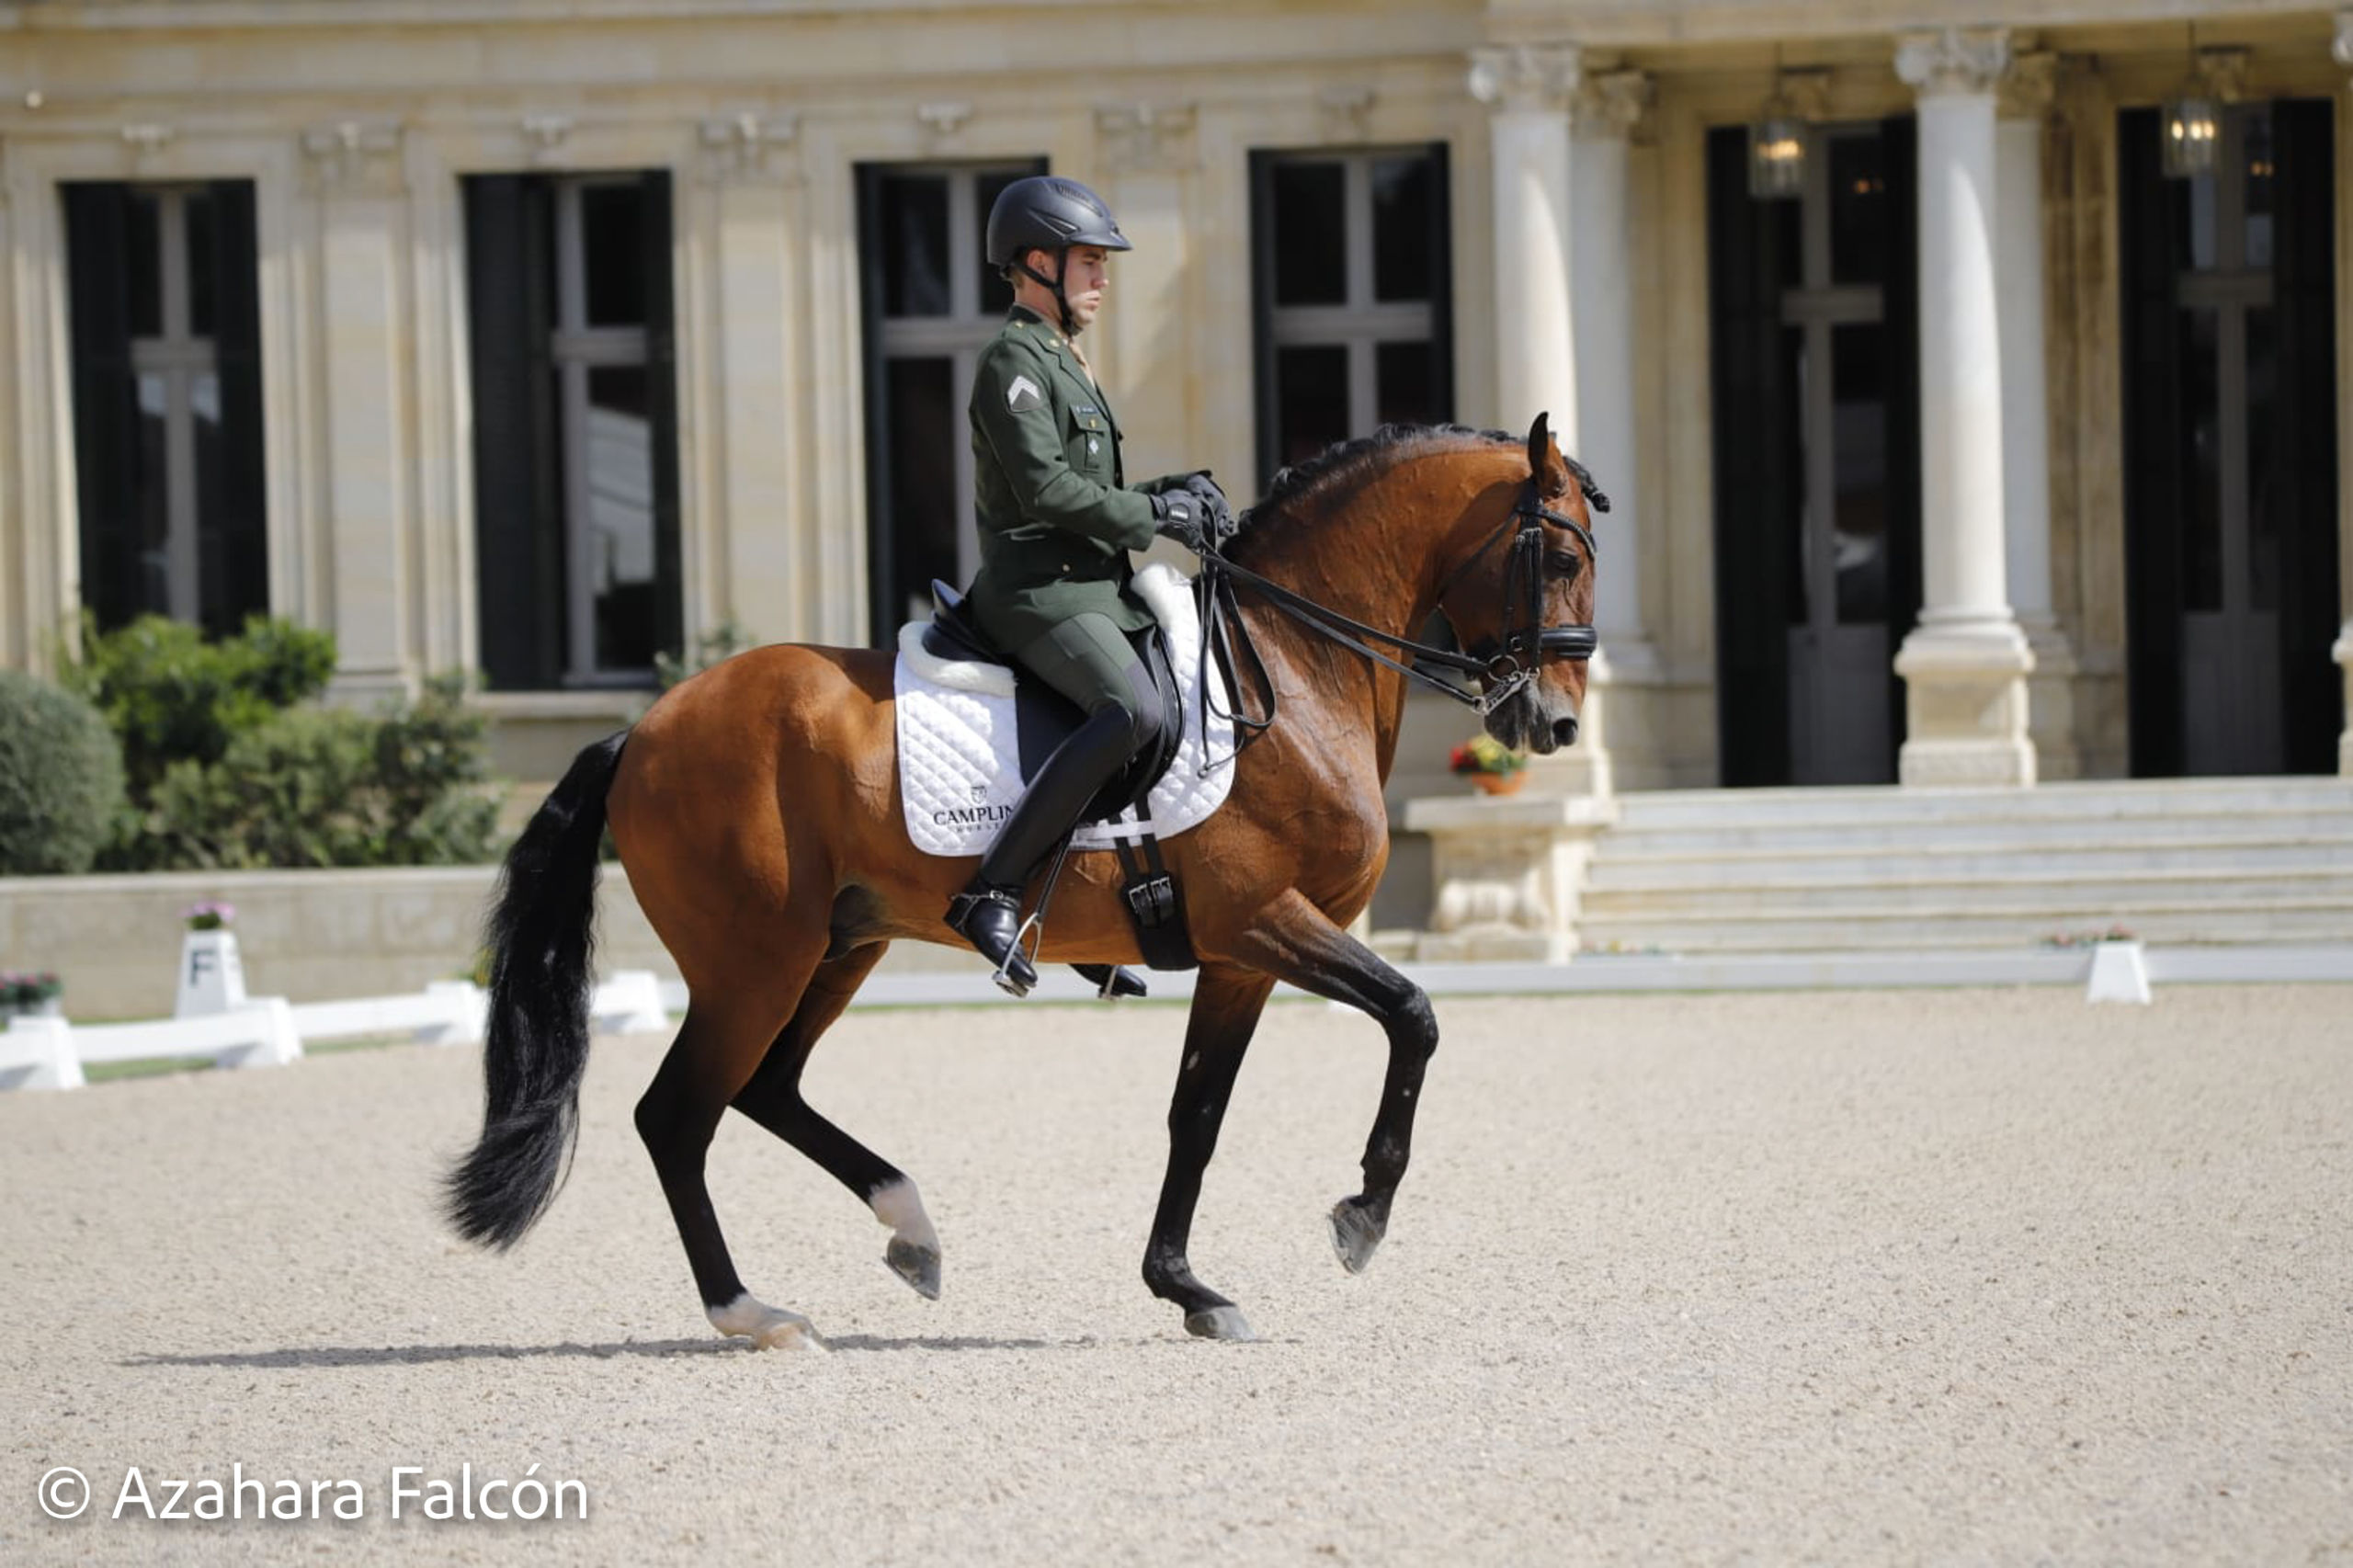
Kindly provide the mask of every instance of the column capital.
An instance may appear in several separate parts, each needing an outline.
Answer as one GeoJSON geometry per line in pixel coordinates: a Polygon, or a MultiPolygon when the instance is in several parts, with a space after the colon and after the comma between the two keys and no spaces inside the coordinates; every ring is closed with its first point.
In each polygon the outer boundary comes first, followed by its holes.
{"type": "Polygon", "coordinates": [[[1581,53],[1576,46],[1563,43],[1520,44],[1473,48],[1467,85],[1472,97],[1489,107],[1515,112],[1547,112],[1566,115],[1570,110],[1581,73],[1581,53]]]}
{"type": "Polygon", "coordinates": [[[1629,139],[1654,99],[1654,80],[1649,74],[1629,68],[1586,77],[1575,96],[1575,128],[1580,134],[1600,138],[1629,139]]]}
{"type": "Polygon", "coordinates": [[[403,131],[398,122],[364,122],[348,120],[306,130],[300,139],[315,188],[350,194],[397,195],[405,187],[401,156],[403,131]]]}
{"type": "Polygon", "coordinates": [[[1896,74],[1922,97],[1992,94],[1998,85],[2010,59],[2008,29],[1947,28],[1910,31],[1900,35],[1895,58],[1896,74]]]}
{"type": "Polygon", "coordinates": [[[1196,106],[1188,103],[1138,103],[1098,107],[1094,114],[1108,168],[1117,172],[1179,172],[1196,167],[1195,142],[1196,106]]]}
{"type": "Polygon", "coordinates": [[[1997,113],[2004,118],[2038,119],[2050,112],[2060,74],[2060,57],[2052,51],[2038,51],[2016,54],[2000,80],[1997,113]]]}

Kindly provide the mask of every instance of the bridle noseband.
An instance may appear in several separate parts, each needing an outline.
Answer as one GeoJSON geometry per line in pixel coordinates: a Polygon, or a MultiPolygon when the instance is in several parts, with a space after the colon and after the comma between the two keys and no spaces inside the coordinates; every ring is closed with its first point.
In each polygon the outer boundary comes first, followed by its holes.
{"type": "MultiPolygon", "coordinates": [[[[1514,535],[1506,567],[1506,597],[1502,631],[1465,650],[1478,672],[1495,683],[1472,704],[1484,716],[1534,680],[1545,660],[1586,661],[1598,650],[1597,630],[1589,622],[1548,626],[1541,619],[1547,579],[1543,528],[1547,522],[1571,530],[1582,545],[1588,571],[1597,552],[1590,531],[1575,519],[1542,505],[1532,480],[1525,485],[1510,515],[1442,584],[1436,597],[1441,607],[1448,594],[1507,531],[1514,535]]],[[[1608,510],[1608,497],[1587,488],[1587,505],[1608,510]]],[[[1414,651],[1427,658],[1428,652],[1414,644],[1414,651]]]]}
{"type": "MultiPolygon", "coordinates": [[[[1240,616],[1234,584],[1246,585],[1312,631],[1470,708],[1483,718],[1515,697],[1536,678],[1546,660],[1588,661],[1598,649],[1597,631],[1589,621],[1547,626],[1541,619],[1548,578],[1544,528],[1548,523],[1569,529],[1581,544],[1588,571],[1597,553],[1587,527],[1543,505],[1533,477],[1524,483],[1510,514],[1447,578],[1435,597],[1439,604],[1506,534],[1513,536],[1506,568],[1506,595],[1501,632],[1464,651],[1442,648],[1381,631],[1328,608],[1230,561],[1215,541],[1203,550],[1194,589],[1200,602],[1205,701],[1209,687],[1207,655],[1213,642],[1240,687],[1238,653],[1249,661],[1264,704],[1264,718],[1254,718],[1237,710],[1229,716],[1246,738],[1272,726],[1276,705],[1275,687],[1240,616]],[[1432,665],[1491,682],[1483,693],[1430,675],[1421,665],[1432,665]],[[1407,665],[1370,645],[1365,638],[1380,642],[1415,660],[1407,665]]],[[[1589,506],[1607,512],[1610,504],[1579,465],[1570,464],[1589,506]]]]}

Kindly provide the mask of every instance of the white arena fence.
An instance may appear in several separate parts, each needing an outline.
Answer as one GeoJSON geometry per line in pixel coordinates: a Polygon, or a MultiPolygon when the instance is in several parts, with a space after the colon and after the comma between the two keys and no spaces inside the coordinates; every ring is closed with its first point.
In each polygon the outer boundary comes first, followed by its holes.
{"type": "MultiPolygon", "coordinates": [[[[256,997],[217,1014],[121,1024],[77,1025],[63,1017],[15,1017],[0,1039],[0,1089],[81,1087],[85,1065],[142,1060],[208,1058],[225,1068],[279,1066],[301,1059],[307,1042],[387,1036],[444,1045],[474,1045],[483,1040],[487,1016],[488,994],[469,981],[431,983],[421,993],[296,1005],[281,997],[256,997]]],[[[627,1033],[665,1030],[669,1026],[659,981],[651,971],[627,971],[596,986],[591,998],[592,1023],[599,1031],[627,1033]]]]}
{"type": "MultiPolygon", "coordinates": [[[[2156,984],[2353,983],[2353,945],[2147,947],[2138,941],[2114,941],[2070,949],[1916,953],[1710,955],[1592,953],[1566,964],[1487,963],[1405,964],[1403,971],[1432,995],[2042,985],[2082,987],[2088,1002],[2149,1003],[2156,984]]],[[[282,1065],[301,1058],[305,1041],[390,1036],[448,1045],[479,1044],[484,1034],[487,994],[470,982],[452,982],[409,994],[297,1005],[278,997],[256,998],[219,1014],[129,1024],[74,1025],[64,1018],[17,1017],[0,1036],[0,1089],[82,1086],[84,1064],[155,1059],[210,1058],[224,1068],[282,1065]]],[[[664,1032],[688,1002],[682,981],[626,970],[595,987],[591,1006],[593,1027],[612,1033],[664,1032]]],[[[1007,1003],[983,971],[878,973],[858,994],[859,1006],[931,1006],[1007,1003]]],[[[1063,969],[1049,969],[1035,994],[1040,1001],[1092,998],[1095,990],[1063,969]]],[[[1194,975],[1187,971],[1149,975],[1154,1000],[1181,1000],[1190,995],[1194,975]]]]}

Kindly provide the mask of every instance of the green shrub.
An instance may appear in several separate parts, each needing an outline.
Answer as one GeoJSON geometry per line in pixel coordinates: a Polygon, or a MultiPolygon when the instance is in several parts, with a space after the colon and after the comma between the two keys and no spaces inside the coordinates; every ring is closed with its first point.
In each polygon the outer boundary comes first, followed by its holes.
{"type": "Polygon", "coordinates": [[[493,858],[498,801],[486,788],[483,716],[465,708],[463,680],[452,677],[432,682],[422,699],[371,717],[338,709],[290,708],[235,737],[217,763],[180,760],[165,769],[144,822],[139,847],[150,866],[190,868],[344,867],[472,863],[493,858]]]}
{"type": "Polygon", "coordinates": [[[22,672],[0,670],[0,874],[74,873],[89,869],[124,810],[124,771],[115,740],[100,714],[86,699],[57,685],[22,672]]]}
{"type": "Polygon", "coordinates": [[[238,637],[207,642],[197,625],[148,615],[109,633],[85,635],[82,658],[68,670],[67,682],[93,700],[120,740],[122,763],[134,805],[143,805],[173,764],[185,760],[209,764],[222,760],[234,738],[269,721],[272,714],[323,692],[335,665],[333,636],[272,619],[250,618],[238,637]]]}

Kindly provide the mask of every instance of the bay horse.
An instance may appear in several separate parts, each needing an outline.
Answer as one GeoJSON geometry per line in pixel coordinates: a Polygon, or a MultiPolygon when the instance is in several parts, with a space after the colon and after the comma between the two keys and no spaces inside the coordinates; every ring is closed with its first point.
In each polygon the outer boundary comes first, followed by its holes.
{"type": "MultiPolygon", "coordinates": [[[[667,691],[631,729],[584,749],[507,855],[487,922],[492,956],[483,1131],[448,1177],[448,1212],[461,1235],[503,1249],[519,1240],[553,1199],[576,1132],[576,1099],[589,1044],[588,1000],[600,835],[608,824],[639,904],[682,973],[690,1000],[679,1031],[634,1111],[713,1327],[760,1346],[824,1348],[808,1318],[753,1298],[737,1275],[705,1184],[705,1152],[730,1107],[773,1132],[843,1182],[891,1232],[886,1262],[925,1297],[939,1292],[940,1245],[913,1181],[801,1098],[803,1065],[893,939],[962,946],[942,917],[972,865],[915,849],[901,820],[891,653],[771,644],[721,663],[667,691]]],[[[1203,561],[1247,585],[1232,598],[1280,717],[1240,749],[1228,804],[1164,846],[1185,896],[1199,970],[1168,1122],[1171,1149],[1142,1268],[1146,1285],[1203,1338],[1252,1338],[1241,1311],[1195,1277],[1187,1250],[1200,1185],[1245,1053],[1277,981],[1362,1010],[1386,1031],[1387,1074],[1362,1163],[1363,1187],[1330,1211],[1328,1233],[1347,1270],[1362,1271],[1386,1233],[1438,1027],[1426,994],[1346,930],[1371,899],[1390,849],[1383,784],[1393,762],[1410,670],[1395,659],[1365,656],[1367,636],[1425,661],[1449,656],[1409,640],[1438,610],[1477,657],[1450,656],[1476,683],[1485,728],[1505,744],[1548,754],[1575,738],[1595,596],[1587,485],[1538,417],[1527,440],[1456,427],[1389,426],[1281,474],[1225,549],[1203,561]]],[[[1138,963],[1110,851],[1071,856],[1039,962],[1138,963]]]]}

